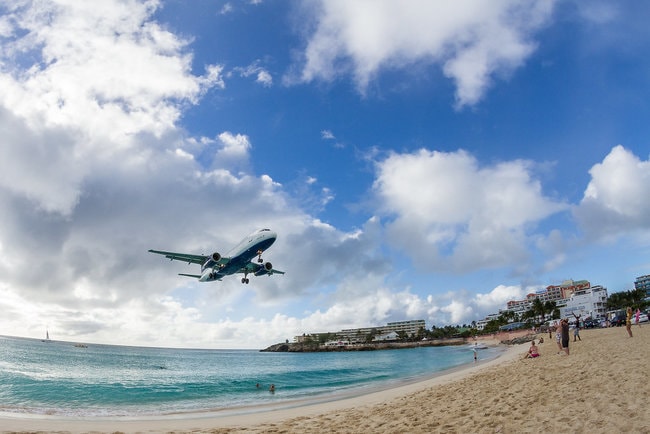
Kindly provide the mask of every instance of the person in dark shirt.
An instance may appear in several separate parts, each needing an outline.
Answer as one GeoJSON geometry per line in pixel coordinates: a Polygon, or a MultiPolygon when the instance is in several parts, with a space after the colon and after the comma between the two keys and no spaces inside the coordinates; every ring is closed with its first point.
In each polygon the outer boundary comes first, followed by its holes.
{"type": "Polygon", "coordinates": [[[574,330],[574,342],[576,341],[576,337],[579,340],[581,340],[581,338],[579,334],[580,326],[580,319],[581,315],[576,316],[575,313],[572,313],[576,320],[576,322],[574,330]]]}
{"type": "Polygon", "coordinates": [[[561,319],[561,342],[563,351],[565,352],[568,357],[569,353],[569,324],[567,319],[563,319],[562,321],[561,319]]]}

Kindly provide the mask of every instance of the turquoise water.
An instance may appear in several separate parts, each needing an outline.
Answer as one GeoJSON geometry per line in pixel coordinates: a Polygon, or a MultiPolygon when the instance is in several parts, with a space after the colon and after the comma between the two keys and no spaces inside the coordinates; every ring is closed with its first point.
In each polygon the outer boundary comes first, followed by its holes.
{"type": "MultiPolygon", "coordinates": [[[[0,336],[0,412],[78,416],[139,416],[252,407],[268,404],[289,403],[293,400],[332,398],[344,393],[361,393],[377,387],[386,387],[432,375],[443,370],[473,362],[473,353],[467,346],[433,347],[365,352],[309,353],[263,353],[251,350],[200,350],[127,347],[89,344],[87,348],[79,348],[68,342],[53,342],[0,336]],[[267,390],[271,383],[275,384],[276,392],[272,394],[267,390]]],[[[500,349],[493,348],[479,351],[481,360],[496,357],[500,349]]]]}

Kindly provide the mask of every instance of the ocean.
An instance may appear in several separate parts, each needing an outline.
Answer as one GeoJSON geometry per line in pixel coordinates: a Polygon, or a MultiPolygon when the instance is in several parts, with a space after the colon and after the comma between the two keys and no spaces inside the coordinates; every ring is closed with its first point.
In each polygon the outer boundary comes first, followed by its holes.
{"type": "MultiPolygon", "coordinates": [[[[264,353],[254,350],[208,350],[152,348],[88,344],[87,348],[77,347],[72,343],[0,336],[0,413],[87,417],[138,417],[209,411],[254,411],[267,405],[287,405],[336,399],[344,395],[351,396],[426,378],[451,368],[473,363],[473,353],[468,345],[359,352],[303,353],[264,353]],[[275,393],[269,392],[270,383],[275,385],[275,393]]],[[[502,351],[497,348],[479,350],[479,360],[495,358],[502,351]]]]}

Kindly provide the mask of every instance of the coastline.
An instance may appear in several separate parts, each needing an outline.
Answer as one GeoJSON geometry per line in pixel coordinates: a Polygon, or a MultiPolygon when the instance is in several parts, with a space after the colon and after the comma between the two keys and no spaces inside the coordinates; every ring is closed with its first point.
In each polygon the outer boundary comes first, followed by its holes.
{"type": "Polygon", "coordinates": [[[634,338],[627,338],[625,328],[581,330],[582,341],[570,342],[571,356],[558,355],[555,341],[544,334],[545,342],[539,346],[541,358],[523,360],[528,344],[512,346],[495,359],[475,364],[425,380],[363,395],[314,404],[272,409],[268,411],[227,415],[212,412],[125,420],[113,420],[0,416],[0,425],[5,432],[37,431],[80,432],[212,432],[216,433],[311,432],[537,432],[650,432],[650,415],[647,411],[647,361],[650,354],[650,326],[633,327],[634,338]]]}
{"type": "MultiPolygon", "coordinates": [[[[84,417],[5,413],[0,411],[0,420],[1,432],[46,432],[53,431],[70,433],[99,432],[186,432],[198,430],[202,432],[226,429],[224,432],[240,427],[266,423],[275,423],[298,416],[316,416],[327,412],[344,410],[359,405],[376,405],[388,399],[392,399],[430,387],[455,381],[467,375],[516,358],[521,350],[521,345],[509,346],[502,345],[505,349],[501,354],[488,360],[471,363],[447,369],[423,378],[406,380],[394,385],[373,386],[365,390],[359,389],[317,397],[313,399],[303,399],[252,407],[238,407],[226,409],[150,416],[116,417],[84,417]]],[[[497,342],[491,339],[489,344],[497,346],[497,342]]]]}

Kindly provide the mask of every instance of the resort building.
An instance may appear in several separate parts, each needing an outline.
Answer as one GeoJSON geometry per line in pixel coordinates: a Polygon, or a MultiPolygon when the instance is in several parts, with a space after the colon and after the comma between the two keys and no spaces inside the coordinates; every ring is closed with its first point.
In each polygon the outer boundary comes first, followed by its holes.
{"type": "MultiPolygon", "coordinates": [[[[558,285],[551,285],[535,293],[529,293],[524,300],[512,300],[507,302],[505,310],[500,310],[499,314],[492,314],[476,323],[476,328],[481,331],[489,321],[496,319],[506,310],[520,315],[531,309],[535,299],[539,299],[543,303],[550,301],[555,302],[555,306],[560,310],[560,316],[564,318],[568,317],[573,318],[573,314],[580,315],[582,320],[588,317],[597,318],[604,318],[607,313],[606,309],[607,299],[607,289],[599,285],[593,286],[586,280],[567,280],[558,285]]],[[[650,275],[638,277],[635,284],[645,288],[650,295],[650,275]]]]}
{"type": "Polygon", "coordinates": [[[373,342],[388,342],[395,341],[399,339],[399,336],[397,332],[393,331],[391,331],[391,332],[375,336],[373,339],[373,342]]]}
{"type": "Polygon", "coordinates": [[[413,336],[417,335],[420,329],[426,329],[425,320],[421,319],[422,320],[415,320],[395,322],[389,322],[386,326],[381,328],[383,333],[396,332],[405,332],[409,336],[413,336]]]}
{"type": "Polygon", "coordinates": [[[500,314],[489,314],[485,319],[477,321],[476,324],[476,329],[480,331],[484,330],[485,327],[490,321],[498,319],[499,315],[500,314]]]}
{"type": "Polygon", "coordinates": [[[539,297],[542,302],[551,301],[558,301],[570,298],[572,294],[590,288],[591,286],[590,282],[586,280],[575,281],[570,278],[559,285],[551,285],[546,287],[546,292],[542,293],[539,297]]]}
{"type": "Polygon", "coordinates": [[[635,289],[637,290],[641,289],[645,291],[646,297],[646,298],[650,298],[650,275],[643,275],[645,276],[640,276],[635,279],[635,289]]]}
{"type": "Polygon", "coordinates": [[[607,289],[599,285],[595,285],[585,289],[576,290],[566,301],[566,305],[560,308],[560,316],[563,318],[570,317],[572,318],[574,314],[584,319],[588,317],[595,318],[605,318],[607,310],[606,308],[607,302],[607,289]]]}
{"type": "Polygon", "coordinates": [[[336,335],[336,339],[326,344],[333,345],[339,342],[345,342],[349,344],[362,343],[367,342],[368,336],[373,335],[373,341],[381,340],[395,340],[394,336],[398,336],[403,333],[410,337],[416,336],[421,329],[426,329],[425,320],[422,319],[418,320],[414,320],[394,322],[388,322],[385,326],[375,327],[369,327],[353,329],[345,329],[338,332],[330,333],[316,333],[294,337],[294,342],[319,341],[321,336],[328,338],[336,335]],[[384,338],[378,339],[376,338],[384,336],[384,338]]]}
{"type": "Polygon", "coordinates": [[[547,286],[545,290],[541,290],[534,293],[528,294],[524,300],[513,300],[507,302],[507,310],[515,313],[520,314],[530,309],[535,299],[539,299],[543,304],[548,301],[552,301],[556,303],[557,307],[561,308],[565,306],[567,302],[573,294],[579,294],[592,288],[590,282],[586,280],[574,281],[570,279],[559,285],[553,285],[547,286]]]}

